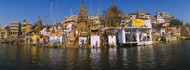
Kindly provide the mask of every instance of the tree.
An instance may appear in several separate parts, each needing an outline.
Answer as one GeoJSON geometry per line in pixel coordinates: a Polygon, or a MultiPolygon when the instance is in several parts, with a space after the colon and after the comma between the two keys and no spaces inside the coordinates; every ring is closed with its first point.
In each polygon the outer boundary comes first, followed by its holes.
{"type": "Polygon", "coordinates": [[[181,23],[179,19],[172,19],[170,22],[170,27],[179,26],[181,25],[181,23]]]}

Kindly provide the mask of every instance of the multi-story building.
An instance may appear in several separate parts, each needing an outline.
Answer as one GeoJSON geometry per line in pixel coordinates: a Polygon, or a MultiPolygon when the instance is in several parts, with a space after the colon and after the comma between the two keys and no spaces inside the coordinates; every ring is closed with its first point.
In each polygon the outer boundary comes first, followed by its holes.
{"type": "Polygon", "coordinates": [[[16,37],[21,35],[22,34],[21,31],[21,26],[20,22],[11,22],[10,25],[10,36],[12,37],[16,37]]]}
{"type": "Polygon", "coordinates": [[[171,19],[175,18],[171,16],[169,12],[156,12],[156,13],[155,17],[158,24],[161,23],[167,23],[171,21],[171,19]]]}
{"type": "Polygon", "coordinates": [[[84,5],[84,1],[82,1],[82,4],[79,11],[78,20],[77,30],[79,33],[84,32],[88,32],[89,28],[88,24],[87,23],[88,19],[88,15],[86,9],[86,7],[84,5]]]}
{"type": "MultiPolygon", "coordinates": [[[[66,17],[64,18],[63,27],[66,32],[70,32],[72,29],[73,25],[77,25],[78,23],[78,16],[76,15],[72,15],[74,16],[66,17]]],[[[62,22],[61,21],[61,23],[62,23],[62,22]]]]}
{"type": "Polygon", "coordinates": [[[132,18],[128,16],[125,14],[120,14],[120,17],[123,18],[125,18],[121,20],[121,24],[119,25],[124,25],[129,22],[132,18]]]}
{"type": "Polygon", "coordinates": [[[138,19],[151,20],[151,14],[149,13],[141,12],[139,8],[139,6],[137,12],[138,13],[129,13],[129,17],[132,19],[138,19]]]}
{"type": "Polygon", "coordinates": [[[24,19],[22,29],[22,35],[26,35],[27,33],[31,31],[32,24],[31,23],[27,23],[26,20],[27,19],[24,19]]]}
{"type": "Polygon", "coordinates": [[[89,25],[91,22],[92,27],[98,27],[98,25],[101,25],[102,17],[99,15],[92,15],[88,16],[89,25]]]}
{"type": "Polygon", "coordinates": [[[0,37],[1,39],[5,39],[9,37],[9,27],[7,26],[2,26],[0,32],[0,37]]]}
{"type": "Polygon", "coordinates": [[[64,19],[64,23],[63,21],[64,24],[77,23],[78,21],[78,16],[76,15],[72,15],[74,16],[66,17],[64,19]]]}

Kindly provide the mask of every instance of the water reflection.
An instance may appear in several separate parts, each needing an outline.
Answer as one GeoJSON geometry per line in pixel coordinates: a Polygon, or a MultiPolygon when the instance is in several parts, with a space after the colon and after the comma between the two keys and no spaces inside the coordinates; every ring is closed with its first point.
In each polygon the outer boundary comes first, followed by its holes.
{"type": "Polygon", "coordinates": [[[190,49],[189,45],[190,41],[186,41],[188,42],[173,42],[156,44],[147,46],[129,47],[109,48],[102,48],[90,49],[86,48],[82,49],[74,49],[54,48],[48,48],[32,46],[27,45],[23,46],[15,46],[11,45],[1,44],[0,49],[0,68],[1,70],[8,69],[20,69],[24,70],[37,69],[66,69],[66,70],[70,69],[75,70],[75,69],[86,70],[94,70],[117,69],[119,70],[124,69],[122,70],[131,69],[182,69],[189,69],[190,61],[190,55],[187,53],[190,53],[190,49]]]}

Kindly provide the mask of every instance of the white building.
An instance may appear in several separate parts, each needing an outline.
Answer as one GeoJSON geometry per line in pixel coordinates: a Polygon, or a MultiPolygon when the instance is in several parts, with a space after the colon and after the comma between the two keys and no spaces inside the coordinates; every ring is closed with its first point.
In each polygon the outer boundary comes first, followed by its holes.
{"type": "Polygon", "coordinates": [[[164,23],[172,21],[170,20],[174,18],[169,14],[171,13],[167,12],[156,12],[155,18],[156,18],[157,23],[164,23]]]}
{"type": "Polygon", "coordinates": [[[118,31],[117,37],[118,41],[118,42],[121,46],[126,44],[130,44],[143,45],[147,45],[152,44],[152,33],[151,35],[152,31],[152,26],[150,22],[150,20],[134,19],[133,20],[132,18],[131,23],[126,24],[125,27],[124,27],[118,31]]]}
{"type": "Polygon", "coordinates": [[[101,24],[101,16],[97,15],[90,15],[89,17],[88,15],[88,20],[92,21],[94,25],[95,24],[101,24]]]}
{"type": "Polygon", "coordinates": [[[50,33],[49,36],[50,41],[56,40],[56,42],[61,42],[62,43],[64,39],[63,40],[64,36],[63,33],[50,33]]]}
{"type": "Polygon", "coordinates": [[[43,28],[40,32],[41,35],[45,36],[49,36],[50,32],[47,31],[47,28],[43,28]]]}

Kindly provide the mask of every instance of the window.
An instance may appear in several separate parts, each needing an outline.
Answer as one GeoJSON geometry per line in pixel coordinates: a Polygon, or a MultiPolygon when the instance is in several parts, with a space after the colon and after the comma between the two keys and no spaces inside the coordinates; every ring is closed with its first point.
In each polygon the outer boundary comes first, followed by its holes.
{"type": "Polygon", "coordinates": [[[1,34],[5,34],[5,32],[1,32],[1,34]]]}

